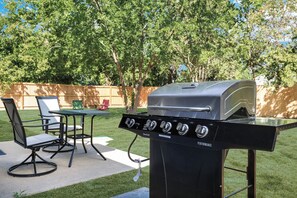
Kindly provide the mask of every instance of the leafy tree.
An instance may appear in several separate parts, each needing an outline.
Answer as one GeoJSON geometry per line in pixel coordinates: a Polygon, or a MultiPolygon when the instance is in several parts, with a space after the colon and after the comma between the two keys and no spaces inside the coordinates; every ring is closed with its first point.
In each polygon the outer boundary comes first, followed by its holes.
{"type": "Polygon", "coordinates": [[[264,3],[260,12],[264,14],[264,19],[266,22],[265,28],[261,28],[264,30],[262,35],[269,38],[270,49],[267,53],[266,64],[262,69],[264,74],[273,84],[277,86],[281,85],[288,86],[292,86],[297,80],[297,55],[292,50],[290,46],[291,41],[294,46],[294,36],[297,30],[296,19],[297,21],[297,6],[296,1],[289,0],[287,1],[274,0],[274,1],[271,0],[264,3]]]}
{"type": "Polygon", "coordinates": [[[8,1],[6,8],[8,9],[8,13],[1,16],[0,24],[2,28],[0,32],[1,36],[0,41],[1,45],[0,58],[1,62],[0,69],[1,72],[0,79],[1,84],[6,84],[10,82],[21,81],[34,81],[36,78],[36,74],[47,64],[44,60],[45,55],[44,50],[44,41],[43,37],[40,32],[36,31],[36,27],[33,22],[35,17],[35,13],[34,10],[27,6],[26,2],[20,1],[8,1]]]}
{"type": "Polygon", "coordinates": [[[48,50],[48,66],[41,75],[40,82],[50,82],[70,84],[84,84],[88,76],[88,72],[85,72],[85,64],[89,63],[90,60],[97,60],[91,57],[90,50],[85,48],[93,46],[87,46],[86,43],[89,37],[82,32],[85,28],[81,30],[79,28],[83,25],[89,24],[87,22],[83,23],[85,19],[78,9],[73,1],[59,0],[61,1],[30,1],[32,6],[37,9],[38,19],[39,31],[44,33],[44,36],[48,50]]]}
{"type": "Polygon", "coordinates": [[[166,50],[170,36],[170,31],[168,33],[166,20],[168,16],[166,12],[166,3],[158,1],[140,1],[136,0],[126,1],[115,0],[111,1],[107,0],[94,0],[92,4],[92,16],[96,16],[95,24],[97,25],[97,31],[100,36],[100,40],[102,51],[107,53],[111,57],[113,62],[117,69],[126,107],[130,106],[132,111],[136,110],[141,90],[145,81],[148,77],[153,68],[163,64],[166,65],[166,50]],[[127,84],[133,87],[132,95],[129,95],[127,89],[127,84]],[[128,102],[128,96],[132,99],[130,105],[128,102]]]}
{"type": "Polygon", "coordinates": [[[177,61],[180,64],[185,64],[188,69],[192,81],[201,81],[218,79],[214,74],[220,69],[221,65],[217,65],[216,62],[217,53],[222,48],[221,39],[225,36],[224,32],[229,30],[227,29],[235,23],[234,16],[235,18],[234,6],[228,1],[221,1],[204,0],[200,1],[171,1],[171,14],[174,21],[174,25],[173,29],[174,33],[174,43],[172,51],[176,54],[177,61]]]}
{"type": "Polygon", "coordinates": [[[233,60],[237,60],[237,65],[241,67],[243,71],[248,71],[250,74],[252,79],[254,79],[259,75],[265,75],[274,85],[292,85],[296,80],[295,69],[294,56],[287,44],[282,41],[292,38],[292,33],[296,31],[296,26],[293,21],[296,21],[296,15],[293,13],[297,13],[296,4],[292,1],[271,0],[269,1],[252,1],[246,0],[241,2],[238,8],[240,12],[237,19],[238,23],[230,30],[230,36],[233,49],[233,60]]]}
{"type": "Polygon", "coordinates": [[[135,111],[139,100],[139,94],[143,85],[161,85],[172,82],[235,79],[249,78],[254,79],[259,75],[264,75],[275,85],[292,85],[297,81],[296,72],[296,38],[297,32],[296,28],[297,6],[294,0],[258,0],[254,1],[248,0],[236,1],[236,4],[226,0],[161,1],[117,0],[61,0],[57,1],[39,0],[23,0],[19,1],[6,1],[7,14],[1,15],[0,22],[1,27],[0,34],[0,80],[1,84],[18,81],[63,83],[72,84],[98,84],[121,85],[126,108],[135,111]],[[126,87],[132,85],[132,92],[126,87]]]}

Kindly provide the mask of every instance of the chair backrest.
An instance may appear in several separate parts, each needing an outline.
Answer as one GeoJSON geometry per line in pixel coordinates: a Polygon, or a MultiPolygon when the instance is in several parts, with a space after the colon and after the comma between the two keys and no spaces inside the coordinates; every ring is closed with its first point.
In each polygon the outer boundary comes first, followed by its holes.
{"type": "MultiPolygon", "coordinates": [[[[60,122],[60,116],[55,116],[51,113],[49,113],[49,111],[60,110],[59,102],[58,101],[58,97],[56,96],[36,96],[37,103],[39,108],[41,118],[45,118],[50,120],[48,120],[49,125],[51,123],[60,122]]],[[[46,122],[47,121],[43,120],[43,124],[46,124],[46,122]]],[[[44,130],[45,130],[44,126],[43,129],[44,130]]]]}
{"type": "Polygon", "coordinates": [[[25,130],[22,124],[22,121],[20,117],[14,101],[12,98],[1,98],[2,101],[5,107],[7,114],[12,125],[13,133],[14,137],[14,141],[20,145],[26,148],[27,146],[26,135],[25,130]]]}
{"type": "Polygon", "coordinates": [[[72,104],[73,109],[83,109],[83,104],[82,100],[74,100],[73,99],[72,104]]]}
{"type": "Polygon", "coordinates": [[[103,105],[109,107],[109,100],[105,99],[103,99],[103,105]]]}
{"type": "Polygon", "coordinates": [[[103,99],[102,103],[98,109],[101,110],[107,110],[109,107],[109,100],[107,99],[103,99]]]}

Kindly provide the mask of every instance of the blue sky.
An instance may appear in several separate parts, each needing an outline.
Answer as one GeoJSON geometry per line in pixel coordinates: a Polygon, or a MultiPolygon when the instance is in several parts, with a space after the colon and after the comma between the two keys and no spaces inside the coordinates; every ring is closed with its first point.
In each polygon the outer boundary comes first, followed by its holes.
{"type": "Polygon", "coordinates": [[[0,12],[1,14],[6,12],[4,7],[4,3],[3,0],[0,0],[0,12]]]}

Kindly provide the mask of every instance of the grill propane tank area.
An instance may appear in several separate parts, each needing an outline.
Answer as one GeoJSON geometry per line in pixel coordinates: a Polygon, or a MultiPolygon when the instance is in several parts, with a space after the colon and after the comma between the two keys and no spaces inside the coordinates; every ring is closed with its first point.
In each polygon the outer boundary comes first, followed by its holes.
{"type": "Polygon", "coordinates": [[[195,83],[182,83],[170,84],[159,88],[149,95],[147,113],[133,114],[123,114],[119,127],[130,131],[143,137],[150,139],[150,176],[149,197],[154,198],[166,197],[215,198],[230,197],[246,189],[248,198],[256,197],[256,150],[273,151],[279,131],[297,127],[297,120],[291,119],[265,118],[255,117],[256,109],[256,85],[254,81],[244,80],[232,80],[230,81],[218,81],[195,83]],[[224,164],[229,149],[248,149],[246,177],[248,185],[228,195],[224,195],[224,164]]]}

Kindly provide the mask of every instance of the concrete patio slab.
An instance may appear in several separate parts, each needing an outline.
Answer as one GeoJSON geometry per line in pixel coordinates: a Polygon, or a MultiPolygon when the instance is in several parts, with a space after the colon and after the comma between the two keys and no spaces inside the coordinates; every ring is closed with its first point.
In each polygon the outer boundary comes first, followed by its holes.
{"type": "MultiPolygon", "coordinates": [[[[131,162],[128,158],[127,153],[107,146],[103,146],[102,144],[106,145],[106,137],[98,137],[94,139],[94,144],[107,159],[105,162],[90,145],[86,145],[88,153],[85,153],[81,144],[77,141],[77,149],[74,154],[72,165],[72,167],[68,168],[68,164],[70,157],[70,152],[60,153],[56,155],[53,159],[50,159],[51,154],[45,152],[39,151],[38,154],[47,160],[55,162],[58,166],[58,169],[54,172],[50,174],[38,177],[21,178],[9,176],[7,173],[8,168],[22,161],[30,154],[30,150],[23,148],[12,141],[4,142],[0,142],[0,149],[7,155],[0,155],[0,188],[1,198],[11,198],[15,192],[22,192],[28,195],[46,191],[53,189],[102,177],[127,171],[138,168],[138,164],[131,162]]],[[[143,157],[135,155],[131,155],[137,159],[143,159],[143,157]]],[[[148,165],[148,162],[142,164],[143,167],[148,165]]]]}

